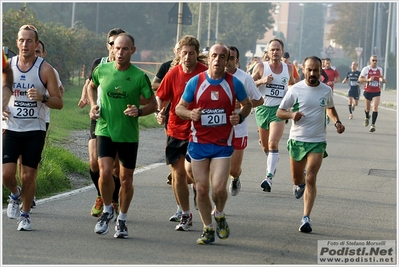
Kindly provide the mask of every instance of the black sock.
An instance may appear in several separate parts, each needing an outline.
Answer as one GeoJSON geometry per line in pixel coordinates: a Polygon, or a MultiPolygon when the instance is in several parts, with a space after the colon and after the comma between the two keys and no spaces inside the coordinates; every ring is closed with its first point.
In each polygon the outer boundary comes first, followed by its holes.
{"type": "Polygon", "coordinates": [[[112,200],[117,203],[118,203],[119,197],[119,191],[121,186],[120,181],[120,180],[117,176],[116,178],[113,174],[113,177],[115,185],[115,191],[114,189],[112,200]]]}
{"type": "Polygon", "coordinates": [[[96,188],[98,196],[102,195],[100,193],[100,192],[98,184],[99,176],[99,171],[95,172],[94,173],[91,169],[90,171],[90,175],[93,182],[96,188]]]}
{"type": "Polygon", "coordinates": [[[372,112],[372,123],[370,123],[374,125],[376,121],[378,115],[378,111],[376,112],[372,112]]]}
{"type": "Polygon", "coordinates": [[[350,115],[351,113],[352,115],[352,105],[348,105],[350,115]]]}
{"type": "Polygon", "coordinates": [[[369,112],[365,111],[365,114],[366,118],[369,118],[369,112]]]}

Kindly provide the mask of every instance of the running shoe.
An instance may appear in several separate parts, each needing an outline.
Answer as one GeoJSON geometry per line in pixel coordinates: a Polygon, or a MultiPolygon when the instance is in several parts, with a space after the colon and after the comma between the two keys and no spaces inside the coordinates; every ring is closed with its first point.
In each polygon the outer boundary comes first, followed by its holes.
{"type": "Polygon", "coordinates": [[[370,128],[370,132],[375,132],[376,129],[374,124],[372,124],[370,128]]]}
{"type": "Polygon", "coordinates": [[[18,226],[17,230],[20,231],[31,231],[30,216],[27,214],[22,215],[21,213],[21,217],[20,215],[18,221],[18,226]]]}
{"type": "Polygon", "coordinates": [[[353,114],[350,114],[349,117],[349,119],[353,119],[353,114]]]}
{"type": "Polygon", "coordinates": [[[95,233],[105,235],[103,234],[107,234],[109,232],[109,228],[108,224],[115,221],[116,217],[115,211],[112,206],[112,210],[111,213],[105,212],[103,212],[101,216],[95,226],[95,230],[94,228],[95,233]]]}
{"type": "Polygon", "coordinates": [[[239,177],[233,178],[235,177],[232,177],[231,182],[229,188],[229,190],[232,196],[236,196],[240,191],[241,187],[241,183],[239,177]]]}
{"type": "Polygon", "coordinates": [[[294,185],[293,188],[293,193],[296,199],[299,199],[303,196],[304,192],[306,183],[305,185],[305,183],[301,185],[294,185]]]}
{"type": "Polygon", "coordinates": [[[215,232],[213,228],[205,226],[202,234],[200,238],[197,239],[197,244],[203,245],[210,244],[210,243],[215,241],[215,232]]]}
{"type": "Polygon", "coordinates": [[[180,222],[175,228],[175,230],[182,231],[188,231],[189,229],[192,225],[192,213],[190,213],[190,215],[183,214],[181,218],[180,222]]]}
{"type": "Polygon", "coordinates": [[[120,220],[118,219],[115,226],[115,231],[116,231],[114,235],[115,238],[128,238],[128,232],[127,225],[125,220],[120,220]]]}
{"type": "Polygon", "coordinates": [[[180,222],[182,216],[182,212],[180,211],[181,212],[177,212],[172,216],[170,217],[169,221],[176,222],[180,222]]]}
{"type": "Polygon", "coordinates": [[[301,219],[301,224],[299,228],[300,233],[301,232],[308,233],[312,232],[312,230],[310,222],[310,217],[308,216],[303,216],[302,221],[301,219]]]}
{"type": "Polygon", "coordinates": [[[364,122],[364,126],[367,127],[369,124],[369,118],[365,118],[364,122]]]}
{"type": "Polygon", "coordinates": [[[13,219],[18,219],[20,216],[20,209],[21,197],[19,197],[16,199],[15,199],[10,195],[9,197],[7,210],[7,214],[8,218],[13,219]]]}
{"type": "Polygon", "coordinates": [[[113,201],[112,200],[112,204],[115,211],[117,217],[119,214],[120,208],[118,203],[113,201]]]}
{"type": "Polygon", "coordinates": [[[220,239],[226,239],[229,237],[230,233],[229,227],[227,223],[225,214],[222,215],[217,217],[215,215],[214,217],[216,221],[217,225],[216,231],[217,235],[220,239]]]}
{"type": "Polygon", "coordinates": [[[193,195],[194,206],[196,210],[198,210],[197,199],[197,193],[195,185],[195,183],[192,184],[193,193],[194,197],[193,195]]]}
{"type": "Polygon", "coordinates": [[[269,173],[266,178],[262,181],[261,186],[263,189],[263,191],[267,192],[271,192],[271,190],[273,174],[269,173]]]}
{"type": "Polygon", "coordinates": [[[172,184],[172,175],[170,172],[167,177],[167,179],[166,183],[170,185],[172,184]]]}
{"type": "Polygon", "coordinates": [[[101,196],[97,196],[95,203],[92,208],[91,211],[91,216],[96,217],[100,217],[103,211],[103,201],[101,196]]]}

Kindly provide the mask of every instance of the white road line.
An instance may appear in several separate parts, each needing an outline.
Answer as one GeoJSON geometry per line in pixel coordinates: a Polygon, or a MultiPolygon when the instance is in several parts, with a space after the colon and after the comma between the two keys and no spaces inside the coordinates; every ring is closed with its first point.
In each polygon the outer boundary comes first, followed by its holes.
{"type": "MultiPolygon", "coordinates": [[[[94,184],[88,186],[71,191],[70,191],[56,195],[51,197],[38,200],[35,202],[38,204],[44,203],[69,197],[77,194],[91,190],[94,186],[94,184]]],[[[156,163],[146,166],[145,166],[135,170],[134,174],[142,173],[142,172],[157,168],[166,164],[164,163],[156,163]]],[[[7,212],[7,208],[3,208],[3,213],[7,212]]]]}

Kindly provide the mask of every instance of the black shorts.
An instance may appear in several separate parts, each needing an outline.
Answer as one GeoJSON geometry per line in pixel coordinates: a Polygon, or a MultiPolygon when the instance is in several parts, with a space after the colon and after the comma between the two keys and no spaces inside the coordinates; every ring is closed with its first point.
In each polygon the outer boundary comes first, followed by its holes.
{"type": "Polygon", "coordinates": [[[359,87],[351,87],[348,91],[348,97],[352,97],[356,100],[360,100],[359,99],[360,90],[359,87]]]}
{"type": "Polygon", "coordinates": [[[188,140],[180,140],[170,136],[167,136],[167,142],[165,151],[166,161],[167,164],[172,164],[178,161],[181,156],[185,156],[187,152],[188,140]]]}
{"type": "Polygon", "coordinates": [[[22,158],[22,165],[30,167],[36,169],[41,159],[41,155],[44,145],[46,133],[45,131],[37,131],[19,132],[4,130],[3,133],[3,163],[17,163],[18,158],[21,154],[22,158]]]}
{"type": "Polygon", "coordinates": [[[91,120],[90,125],[89,140],[94,139],[96,139],[95,131],[97,120],[91,120]]]}
{"type": "Polygon", "coordinates": [[[118,153],[119,161],[123,167],[130,169],[135,169],[136,165],[138,148],[138,142],[133,143],[121,142],[113,142],[110,137],[101,136],[97,136],[97,148],[98,158],[106,157],[110,157],[115,159],[118,153]]]}
{"type": "Polygon", "coordinates": [[[370,101],[373,101],[371,100],[375,97],[377,97],[381,95],[381,92],[368,92],[364,91],[363,94],[366,99],[370,101]]]}

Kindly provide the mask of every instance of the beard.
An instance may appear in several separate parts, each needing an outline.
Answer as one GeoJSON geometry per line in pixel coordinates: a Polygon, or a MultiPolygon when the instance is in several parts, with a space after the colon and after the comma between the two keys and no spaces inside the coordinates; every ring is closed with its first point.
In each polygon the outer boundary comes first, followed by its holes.
{"type": "Polygon", "coordinates": [[[308,80],[309,84],[312,85],[317,85],[318,81],[318,79],[314,76],[310,76],[308,80]]]}

